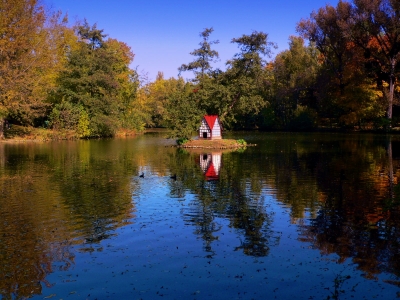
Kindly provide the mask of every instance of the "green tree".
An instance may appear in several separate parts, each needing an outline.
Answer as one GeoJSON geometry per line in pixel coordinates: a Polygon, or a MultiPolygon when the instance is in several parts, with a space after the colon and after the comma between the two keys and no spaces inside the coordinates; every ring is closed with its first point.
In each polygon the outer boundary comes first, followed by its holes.
{"type": "Polygon", "coordinates": [[[199,44],[201,48],[195,49],[193,52],[189,53],[197,58],[187,65],[183,64],[179,69],[180,72],[185,71],[193,71],[195,77],[192,81],[194,84],[193,93],[191,96],[192,104],[198,107],[202,111],[209,114],[220,114],[215,103],[215,94],[221,87],[218,80],[218,76],[222,72],[219,70],[214,70],[211,63],[218,61],[219,55],[217,51],[212,49],[211,46],[220,42],[217,40],[213,41],[209,41],[211,33],[214,31],[213,28],[207,28],[199,34],[203,39],[199,44]]]}
{"type": "Polygon", "coordinates": [[[227,62],[227,71],[218,73],[215,77],[219,85],[214,93],[213,99],[215,99],[214,106],[217,107],[221,120],[228,125],[234,123],[237,117],[242,115],[259,113],[268,103],[264,96],[269,86],[265,84],[265,70],[266,62],[263,57],[271,55],[271,47],[276,47],[274,43],[268,42],[266,33],[254,31],[251,35],[244,35],[238,38],[234,38],[231,42],[237,44],[240,50],[232,59],[227,62]]]}
{"type": "Polygon", "coordinates": [[[168,113],[169,102],[172,95],[176,94],[181,88],[184,84],[184,80],[180,77],[177,79],[172,77],[168,79],[164,79],[164,75],[162,72],[158,72],[157,76],[155,81],[147,84],[140,88],[138,92],[139,93],[138,97],[142,99],[143,105],[142,111],[147,109],[148,113],[150,116],[147,120],[146,125],[150,127],[168,127],[167,117],[168,113]]]}
{"type": "Polygon", "coordinates": [[[210,36],[214,28],[205,28],[200,34],[202,40],[199,44],[200,48],[194,50],[190,54],[197,58],[188,64],[184,64],[178,69],[180,73],[184,71],[193,71],[195,76],[192,84],[187,83],[178,90],[173,93],[169,99],[168,123],[172,129],[172,136],[183,138],[191,138],[193,133],[198,126],[203,115],[207,113],[215,113],[214,101],[215,79],[213,76],[215,72],[210,64],[216,61],[219,56],[218,52],[210,47],[214,44],[218,44],[219,40],[209,41],[210,36]]]}
{"type": "Polygon", "coordinates": [[[170,136],[185,139],[191,139],[193,135],[200,123],[201,119],[205,112],[200,109],[196,102],[195,93],[193,93],[193,84],[180,80],[176,90],[169,96],[167,113],[166,118],[168,126],[171,130],[170,136]]]}
{"type": "Polygon", "coordinates": [[[200,35],[203,39],[199,44],[200,48],[193,51],[190,54],[197,58],[193,61],[188,64],[182,64],[180,68],[178,69],[180,73],[183,71],[193,71],[196,77],[195,80],[201,84],[205,76],[210,74],[212,71],[211,63],[216,61],[219,57],[219,53],[215,50],[211,49],[211,45],[220,43],[218,40],[213,41],[209,41],[209,37],[214,30],[212,27],[210,28],[205,28],[203,32],[200,33],[200,35]]]}
{"type": "Polygon", "coordinates": [[[116,129],[124,125],[129,125],[129,120],[132,116],[135,97],[138,84],[135,71],[129,69],[129,65],[133,58],[130,48],[125,44],[113,39],[106,40],[106,35],[94,25],[91,28],[85,20],[81,25],[76,26],[76,33],[80,39],[79,47],[69,53],[67,67],[60,74],[58,79],[59,87],[55,97],[58,102],[66,101],[71,103],[75,106],[82,106],[84,113],[88,115],[90,120],[89,133],[93,136],[110,136],[115,133],[116,129]]]}
{"type": "MultiPolygon", "coordinates": [[[[309,116],[313,115],[310,110],[315,108],[315,98],[314,96],[316,80],[320,66],[318,59],[319,52],[314,45],[305,46],[303,38],[292,36],[289,39],[289,49],[282,52],[277,55],[273,64],[274,84],[274,96],[271,102],[277,117],[280,121],[280,125],[284,128],[291,126],[291,123],[295,121],[295,117],[304,118],[309,111],[309,116]]],[[[309,126],[316,125],[312,122],[308,122],[309,126]]],[[[299,129],[299,126],[295,126],[299,129]]]]}
{"type": "MultiPolygon", "coordinates": [[[[269,86],[265,84],[265,67],[266,63],[263,57],[271,55],[271,47],[275,47],[274,43],[268,42],[266,33],[254,31],[251,35],[244,35],[238,38],[232,39],[232,43],[237,44],[240,50],[232,59],[227,62],[227,71],[222,71],[218,69],[214,70],[210,64],[216,58],[218,53],[210,48],[211,44],[215,44],[216,42],[208,42],[209,36],[212,32],[212,28],[201,33],[203,40],[200,44],[200,48],[190,53],[198,58],[188,65],[182,65],[179,70],[184,71],[190,70],[194,71],[196,77],[193,81],[193,87],[189,96],[185,98],[193,108],[192,112],[197,112],[211,114],[218,114],[225,127],[230,127],[236,122],[238,118],[258,113],[262,108],[266,107],[267,103],[265,95],[268,94],[269,86]]],[[[197,116],[193,119],[201,119],[201,116],[197,116]]]]}

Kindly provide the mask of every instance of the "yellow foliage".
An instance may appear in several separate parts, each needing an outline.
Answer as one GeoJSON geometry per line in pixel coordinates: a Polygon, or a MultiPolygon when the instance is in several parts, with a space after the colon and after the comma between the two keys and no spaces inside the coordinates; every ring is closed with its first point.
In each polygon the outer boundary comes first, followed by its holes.
{"type": "Polygon", "coordinates": [[[0,102],[7,114],[12,113],[20,117],[20,121],[30,123],[35,117],[42,116],[45,112],[47,96],[49,92],[55,88],[57,72],[65,65],[67,43],[73,40],[74,33],[66,27],[67,18],[61,18],[61,12],[50,16],[37,0],[15,0],[13,1],[0,1],[0,38],[0,52],[3,59],[0,65],[0,97],[0,102]]]}

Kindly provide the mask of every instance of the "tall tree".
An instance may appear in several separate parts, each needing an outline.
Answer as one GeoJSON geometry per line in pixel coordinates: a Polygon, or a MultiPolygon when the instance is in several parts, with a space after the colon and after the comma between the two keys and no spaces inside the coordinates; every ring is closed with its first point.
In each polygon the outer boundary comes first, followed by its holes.
{"type": "MultiPolygon", "coordinates": [[[[289,39],[289,49],[278,54],[275,59],[273,64],[274,84],[274,96],[271,104],[274,108],[274,110],[281,125],[284,129],[292,122],[297,111],[302,111],[303,118],[305,115],[304,109],[315,109],[315,99],[316,79],[320,68],[319,59],[319,52],[313,44],[309,46],[304,46],[304,41],[301,37],[291,36],[289,39]]],[[[307,124],[303,124],[303,126],[313,126],[312,121],[307,124]]],[[[299,125],[297,123],[297,129],[301,129],[299,125]]]]}
{"type": "Polygon", "coordinates": [[[379,67],[378,72],[382,75],[389,86],[389,91],[387,94],[387,109],[386,116],[391,123],[392,117],[392,110],[396,81],[396,70],[400,55],[400,2],[396,0],[354,0],[354,8],[353,6],[354,17],[353,22],[349,23],[350,27],[348,31],[353,41],[364,50],[367,57],[371,57],[376,62],[379,67]]]}
{"type": "Polygon", "coordinates": [[[44,7],[38,4],[38,0],[16,0],[14,1],[0,1],[0,138],[4,137],[3,124],[5,118],[11,118],[15,121],[24,124],[32,124],[36,118],[44,115],[47,107],[45,90],[52,85],[45,81],[46,77],[59,60],[57,56],[57,46],[49,41],[55,36],[59,19],[55,16],[50,22],[44,7]]]}
{"type": "Polygon", "coordinates": [[[266,62],[264,56],[270,57],[272,50],[271,48],[276,48],[275,44],[268,41],[268,37],[267,33],[254,31],[249,35],[243,35],[238,38],[234,38],[231,42],[237,44],[240,52],[234,55],[233,59],[227,62],[228,67],[225,73],[218,74],[217,78],[221,86],[217,91],[217,97],[215,97],[219,103],[215,103],[218,108],[222,121],[235,122],[235,116],[248,114],[249,113],[255,114],[268,104],[263,96],[263,90],[266,88],[264,79],[266,62]]]}
{"type": "Polygon", "coordinates": [[[137,72],[129,67],[135,57],[130,47],[126,43],[110,38],[105,43],[108,54],[109,53],[114,57],[112,69],[113,69],[115,78],[118,84],[116,99],[118,103],[118,117],[120,122],[120,126],[126,129],[142,130],[150,117],[147,111],[150,109],[143,106],[140,102],[137,94],[140,83],[139,77],[137,72]]]}
{"type": "Polygon", "coordinates": [[[165,117],[169,127],[171,130],[170,136],[185,139],[190,139],[199,125],[204,112],[196,103],[196,95],[193,91],[193,85],[189,82],[185,82],[181,79],[177,81],[177,86],[173,93],[169,96],[167,109],[168,113],[165,117]]]}
{"type": "Polygon", "coordinates": [[[249,114],[258,113],[267,103],[264,96],[266,87],[264,78],[265,74],[264,70],[265,64],[264,56],[270,56],[272,47],[276,47],[274,43],[268,42],[266,33],[254,31],[251,35],[244,35],[238,38],[234,38],[231,42],[237,44],[240,50],[232,59],[227,62],[227,71],[215,70],[211,68],[210,63],[217,53],[210,49],[210,44],[208,41],[209,34],[213,31],[207,28],[201,35],[205,39],[200,43],[201,47],[190,54],[200,57],[188,65],[181,65],[180,71],[193,70],[196,76],[190,97],[185,99],[191,102],[192,106],[198,108],[193,111],[211,114],[218,114],[224,125],[230,125],[237,121],[237,117],[249,114]]]}
{"type": "Polygon", "coordinates": [[[219,40],[210,41],[210,36],[214,29],[212,28],[205,28],[200,34],[202,40],[199,44],[200,48],[194,50],[190,53],[196,59],[188,64],[182,64],[178,69],[180,74],[184,71],[193,71],[195,76],[192,81],[194,85],[187,83],[183,87],[176,90],[170,97],[168,103],[169,110],[168,114],[168,121],[169,125],[172,129],[172,136],[185,138],[189,138],[200,122],[202,115],[207,112],[210,113],[210,103],[212,103],[212,92],[215,88],[215,82],[212,77],[215,72],[210,64],[217,60],[219,56],[218,52],[210,47],[214,44],[218,44],[219,40]]]}
{"type": "Polygon", "coordinates": [[[349,22],[349,20],[352,16],[351,5],[347,2],[338,1],[339,2],[336,8],[330,5],[327,5],[316,12],[312,12],[309,19],[302,19],[297,26],[297,30],[301,35],[303,37],[313,42],[322,55],[325,63],[337,79],[339,90],[342,95],[347,84],[344,77],[345,65],[353,59],[352,53],[349,49],[349,41],[342,25],[349,22]]]}
{"type": "Polygon", "coordinates": [[[178,69],[180,73],[184,71],[193,71],[196,77],[197,81],[201,81],[204,80],[204,76],[212,71],[211,63],[216,61],[219,56],[218,51],[211,49],[211,45],[220,43],[218,40],[213,41],[209,41],[209,37],[214,30],[211,26],[211,28],[205,28],[200,34],[203,40],[199,44],[200,48],[193,50],[190,54],[197,58],[188,64],[183,64],[178,69]]]}
{"type": "Polygon", "coordinates": [[[151,120],[147,124],[147,126],[164,127],[168,126],[167,117],[169,112],[167,108],[168,108],[170,104],[169,102],[172,95],[176,95],[177,92],[181,90],[181,89],[184,84],[184,80],[180,77],[177,79],[172,77],[168,79],[164,79],[164,75],[162,72],[158,72],[157,76],[155,81],[148,84],[142,87],[139,91],[139,97],[144,97],[146,102],[145,106],[147,107],[151,116],[151,120]]]}
{"type": "MultiPolygon", "coordinates": [[[[80,107],[80,111],[85,119],[87,115],[90,121],[85,135],[96,136],[102,136],[113,135],[123,119],[128,120],[128,112],[132,112],[131,102],[134,97],[137,86],[135,72],[129,69],[129,65],[134,57],[129,47],[125,44],[112,39],[105,40],[106,35],[94,25],[91,27],[86,21],[75,28],[80,40],[79,47],[68,55],[68,66],[59,76],[59,89],[57,93],[57,98],[61,107],[65,101],[80,107]]],[[[77,120],[82,116],[78,115],[77,120]]]]}
{"type": "Polygon", "coordinates": [[[320,117],[327,118],[346,126],[359,124],[367,120],[375,119],[381,116],[381,111],[379,99],[379,95],[373,91],[374,85],[369,77],[365,67],[369,64],[370,59],[364,55],[365,50],[362,50],[360,46],[367,47],[368,39],[362,41],[361,36],[356,36],[361,32],[357,28],[359,22],[354,7],[348,2],[340,0],[336,7],[328,5],[311,14],[310,18],[301,20],[297,26],[297,31],[305,38],[313,42],[321,54],[323,64],[320,70],[317,87],[318,107],[320,117]]]}

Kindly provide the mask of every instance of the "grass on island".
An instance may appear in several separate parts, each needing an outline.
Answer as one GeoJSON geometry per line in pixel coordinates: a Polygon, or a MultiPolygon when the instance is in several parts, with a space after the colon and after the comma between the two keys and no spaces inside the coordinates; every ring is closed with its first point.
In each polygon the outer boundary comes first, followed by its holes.
{"type": "Polygon", "coordinates": [[[216,149],[235,148],[239,148],[244,147],[248,144],[243,140],[225,139],[221,139],[219,140],[190,140],[180,145],[180,147],[187,148],[207,148],[216,149]]]}

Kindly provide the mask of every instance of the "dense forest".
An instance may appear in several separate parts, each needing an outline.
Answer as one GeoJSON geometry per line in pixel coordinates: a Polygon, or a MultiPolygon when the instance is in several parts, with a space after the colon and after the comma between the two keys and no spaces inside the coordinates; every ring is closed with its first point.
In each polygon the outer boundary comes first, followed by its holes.
{"type": "Polygon", "coordinates": [[[84,20],[70,27],[67,16],[60,12],[51,12],[36,0],[0,0],[0,139],[6,136],[10,125],[31,126],[48,130],[73,132],[75,137],[84,138],[115,135],[118,130],[140,131],[149,127],[163,127],[171,129],[171,136],[190,138],[204,114],[218,114],[225,129],[296,130],[332,129],[365,130],[391,130],[398,126],[400,116],[397,112],[399,91],[397,84],[399,73],[398,61],[400,54],[400,2],[395,0],[367,0],[339,1],[336,7],[328,5],[319,9],[297,23],[296,31],[299,35],[289,37],[289,48],[272,56],[272,50],[277,48],[264,31],[254,31],[231,40],[238,48],[237,53],[226,62],[224,70],[212,67],[218,56],[218,41],[210,36],[215,32],[212,27],[203,29],[198,47],[192,51],[193,61],[177,66],[178,72],[193,72],[193,79],[185,80],[180,76],[166,79],[160,71],[154,82],[145,82],[132,67],[134,54],[127,44],[107,36],[102,29],[84,20]]]}

